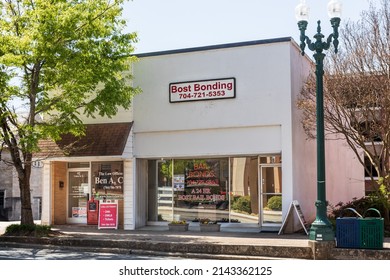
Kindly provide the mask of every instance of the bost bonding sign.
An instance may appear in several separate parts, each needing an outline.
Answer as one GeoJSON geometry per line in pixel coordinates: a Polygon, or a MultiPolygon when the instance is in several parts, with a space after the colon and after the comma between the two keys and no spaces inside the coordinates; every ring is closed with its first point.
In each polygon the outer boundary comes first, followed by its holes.
{"type": "Polygon", "coordinates": [[[209,100],[218,99],[235,98],[235,78],[225,78],[219,79],[197,81],[182,82],[172,83],[169,84],[169,100],[171,103],[178,102],[192,101],[209,100]]]}

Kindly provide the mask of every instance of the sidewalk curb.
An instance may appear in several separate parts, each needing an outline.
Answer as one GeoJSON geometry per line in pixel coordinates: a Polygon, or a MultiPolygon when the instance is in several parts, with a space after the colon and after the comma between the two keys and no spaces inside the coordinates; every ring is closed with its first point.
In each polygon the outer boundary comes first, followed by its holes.
{"type": "Polygon", "coordinates": [[[184,243],[164,242],[131,240],[115,240],[93,239],[71,238],[63,238],[59,237],[49,238],[21,237],[1,236],[0,242],[5,243],[33,244],[40,245],[46,245],[77,248],[100,248],[96,250],[107,248],[112,250],[117,249],[123,250],[129,252],[159,252],[159,254],[182,254],[179,256],[186,256],[190,255],[194,256],[201,255],[203,257],[210,256],[207,258],[217,259],[222,258],[239,259],[313,259],[311,247],[268,246],[254,245],[227,245],[196,243],[184,243]]]}

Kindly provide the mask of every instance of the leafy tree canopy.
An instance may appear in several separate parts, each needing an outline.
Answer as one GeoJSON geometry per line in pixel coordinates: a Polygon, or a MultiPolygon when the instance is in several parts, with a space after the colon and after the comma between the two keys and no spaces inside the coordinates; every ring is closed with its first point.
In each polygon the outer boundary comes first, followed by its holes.
{"type": "Polygon", "coordinates": [[[68,131],[78,133],[82,131],[80,112],[90,116],[98,115],[110,117],[116,114],[118,106],[129,108],[132,96],[136,91],[131,87],[129,70],[133,44],[136,40],[136,34],[122,33],[126,23],[121,17],[123,0],[49,0],[6,0],[1,2],[0,29],[0,68],[1,72],[0,85],[1,95],[0,104],[1,116],[8,118],[15,124],[20,133],[20,139],[25,145],[26,151],[36,148],[36,140],[44,137],[59,138],[60,134],[68,131]],[[27,115],[24,121],[16,120],[9,101],[22,100],[27,115]]]}
{"type": "Polygon", "coordinates": [[[59,140],[63,133],[83,134],[82,116],[94,117],[98,116],[113,117],[120,106],[126,109],[130,107],[132,96],[139,91],[132,87],[130,71],[133,48],[132,44],[136,42],[136,33],[124,33],[125,22],[122,18],[122,5],[125,0],[1,0],[0,5],[0,142],[10,150],[12,161],[18,174],[22,203],[22,223],[32,223],[29,183],[31,168],[32,153],[38,150],[38,140],[43,139],[59,140]],[[17,100],[22,106],[22,111],[17,112],[14,105],[17,100]]]}

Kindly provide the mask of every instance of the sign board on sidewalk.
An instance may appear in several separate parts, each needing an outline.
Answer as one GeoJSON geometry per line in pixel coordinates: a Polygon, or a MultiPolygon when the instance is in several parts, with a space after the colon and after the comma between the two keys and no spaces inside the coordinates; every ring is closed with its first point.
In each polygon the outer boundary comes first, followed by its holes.
{"type": "Polygon", "coordinates": [[[303,213],[297,200],[295,200],[291,202],[287,215],[286,215],[281,227],[281,228],[278,234],[279,235],[284,232],[285,229],[287,225],[293,217],[293,216],[294,211],[297,215],[301,225],[303,228],[306,234],[308,235],[308,233],[307,229],[308,225],[304,217],[303,213]]]}
{"type": "Polygon", "coordinates": [[[109,229],[117,229],[118,227],[118,204],[117,200],[113,202],[100,202],[99,206],[98,229],[104,229],[102,228],[109,229]]]}

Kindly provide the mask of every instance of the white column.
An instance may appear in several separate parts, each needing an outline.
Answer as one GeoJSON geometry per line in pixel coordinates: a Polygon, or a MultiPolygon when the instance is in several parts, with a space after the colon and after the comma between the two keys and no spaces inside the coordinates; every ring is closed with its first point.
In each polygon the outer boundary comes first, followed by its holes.
{"type": "Polygon", "coordinates": [[[135,230],[135,219],[134,214],[135,216],[134,193],[134,184],[135,186],[134,177],[135,179],[134,173],[135,171],[133,167],[134,163],[133,159],[124,161],[124,183],[123,187],[124,197],[124,230],[135,230]]]}
{"type": "Polygon", "coordinates": [[[42,210],[41,223],[44,225],[51,225],[52,221],[52,197],[51,178],[52,174],[51,173],[51,162],[49,161],[44,161],[43,171],[42,176],[43,176],[42,181],[42,210]]]}

